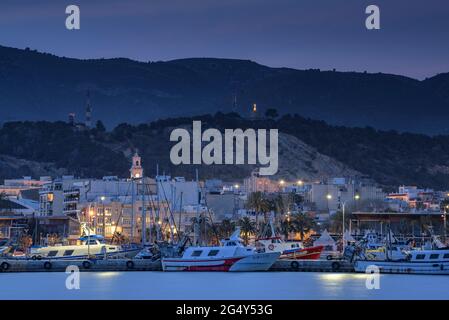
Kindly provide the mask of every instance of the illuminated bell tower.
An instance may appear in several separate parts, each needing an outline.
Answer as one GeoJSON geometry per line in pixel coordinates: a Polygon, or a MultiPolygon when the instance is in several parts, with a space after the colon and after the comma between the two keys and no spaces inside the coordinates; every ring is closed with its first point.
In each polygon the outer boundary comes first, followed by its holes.
{"type": "Polygon", "coordinates": [[[252,106],[250,116],[251,119],[256,119],[258,115],[257,106],[257,105],[255,102],[252,106]]]}
{"type": "Polygon", "coordinates": [[[138,154],[137,149],[133,157],[132,158],[132,166],[130,170],[131,178],[132,179],[139,179],[143,177],[143,169],[141,165],[141,158],[138,154]]]}

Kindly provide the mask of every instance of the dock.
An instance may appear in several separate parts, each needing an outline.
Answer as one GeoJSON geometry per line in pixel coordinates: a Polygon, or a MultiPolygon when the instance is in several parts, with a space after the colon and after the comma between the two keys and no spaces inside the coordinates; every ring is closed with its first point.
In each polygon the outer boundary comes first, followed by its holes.
{"type": "MultiPolygon", "coordinates": [[[[126,259],[70,260],[50,260],[46,259],[38,260],[16,259],[0,259],[0,272],[65,272],[69,266],[77,266],[80,272],[125,271],[162,271],[161,262],[148,259],[126,259]]],[[[301,272],[355,272],[353,266],[349,261],[341,260],[307,260],[279,259],[268,271],[301,272]]]]}
{"type": "Polygon", "coordinates": [[[343,260],[306,260],[284,259],[278,259],[273,265],[270,269],[270,271],[286,271],[293,272],[291,271],[310,272],[355,272],[353,265],[349,261],[343,260]]]}
{"type": "Polygon", "coordinates": [[[100,259],[96,260],[50,260],[46,259],[38,260],[14,259],[0,259],[0,272],[65,272],[69,266],[76,266],[82,272],[111,271],[162,271],[161,261],[153,261],[149,259],[108,259],[104,260],[100,259]]]}

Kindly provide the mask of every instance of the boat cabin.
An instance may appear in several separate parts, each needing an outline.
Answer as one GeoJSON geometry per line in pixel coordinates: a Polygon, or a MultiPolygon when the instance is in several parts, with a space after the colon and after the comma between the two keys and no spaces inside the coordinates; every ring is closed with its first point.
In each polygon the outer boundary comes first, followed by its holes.
{"type": "Polygon", "coordinates": [[[407,259],[413,262],[449,262],[449,249],[444,249],[446,250],[414,250],[408,253],[407,259]]]}

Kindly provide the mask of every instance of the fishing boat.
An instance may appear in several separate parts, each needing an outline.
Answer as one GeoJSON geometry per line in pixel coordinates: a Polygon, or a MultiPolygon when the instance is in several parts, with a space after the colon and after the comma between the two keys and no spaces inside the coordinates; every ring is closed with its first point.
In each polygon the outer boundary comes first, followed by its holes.
{"type": "Polygon", "coordinates": [[[103,237],[100,235],[80,236],[81,245],[59,245],[31,248],[30,256],[33,260],[48,259],[80,259],[96,257],[97,258],[133,258],[142,249],[137,246],[125,246],[106,244],[103,237]]]}
{"type": "Polygon", "coordinates": [[[280,237],[276,235],[272,221],[269,224],[271,231],[271,237],[258,238],[256,241],[256,247],[259,251],[270,252],[280,252],[280,259],[285,259],[318,260],[325,246],[320,245],[311,247],[305,247],[301,242],[293,241],[295,242],[290,242],[283,241],[280,237]]]}
{"type": "Polygon", "coordinates": [[[263,253],[257,252],[255,248],[244,246],[240,237],[240,231],[238,228],[229,239],[221,240],[221,246],[191,246],[185,249],[182,256],[176,257],[162,258],[162,267],[164,271],[228,271],[233,272],[256,271],[266,271],[271,267],[280,256],[280,252],[273,252],[263,253]]]}
{"type": "Polygon", "coordinates": [[[413,250],[407,253],[406,258],[401,260],[385,260],[381,261],[375,260],[356,260],[354,264],[354,268],[356,272],[361,272],[365,273],[368,267],[372,266],[376,266],[381,273],[394,273],[417,274],[436,274],[449,275],[449,249],[436,249],[434,250],[413,250]]]}

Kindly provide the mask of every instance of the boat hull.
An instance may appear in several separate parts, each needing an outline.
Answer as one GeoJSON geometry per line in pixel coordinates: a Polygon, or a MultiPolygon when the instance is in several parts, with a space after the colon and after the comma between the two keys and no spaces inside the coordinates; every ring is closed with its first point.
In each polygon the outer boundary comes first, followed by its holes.
{"type": "Polygon", "coordinates": [[[229,271],[238,272],[267,271],[277,260],[280,256],[280,253],[272,252],[274,253],[259,253],[252,255],[246,257],[242,259],[237,261],[236,263],[232,265],[229,271]]]}
{"type": "Polygon", "coordinates": [[[367,267],[374,266],[378,267],[380,273],[403,274],[430,274],[449,275],[449,261],[421,262],[393,261],[386,261],[364,260],[359,260],[354,262],[354,270],[357,272],[366,273],[367,267]]]}
{"type": "Polygon", "coordinates": [[[269,269],[279,257],[281,253],[258,253],[252,255],[236,257],[209,259],[197,259],[167,258],[162,259],[162,267],[164,271],[201,271],[242,272],[261,271],[265,271],[269,269]]]}
{"type": "Polygon", "coordinates": [[[280,259],[288,259],[309,260],[316,260],[320,259],[321,254],[323,250],[324,246],[313,246],[315,247],[301,248],[289,250],[285,250],[282,254],[280,259]]]}
{"type": "MultiPolygon", "coordinates": [[[[39,259],[52,260],[79,260],[88,259],[93,257],[97,259],[102,259],[105,257],[105,253],[90,254],[90,255],[86,253],[82,254],[67,256],[55,256],[51,257],[43,255],[42,256],[37,253],[32,255],[32,260],[37,259],[34,257],[39,257],[39,259]]],[[[139,248],[134,248],[113,252],[107,252],[106,255],[107,258],[112,258],[116,259],[123,258],[132,259],[142,250],[139,248]]]]}

